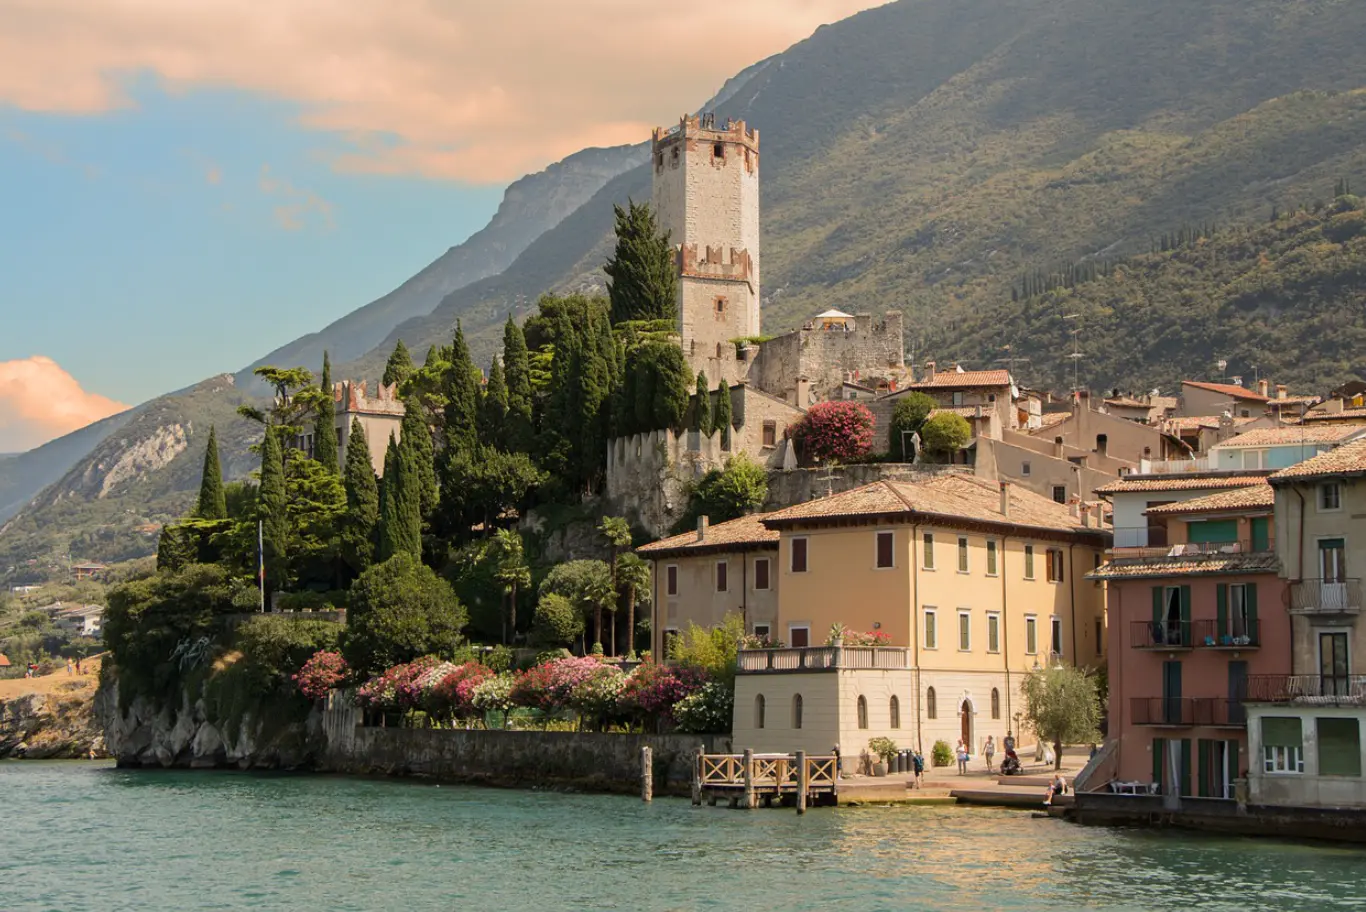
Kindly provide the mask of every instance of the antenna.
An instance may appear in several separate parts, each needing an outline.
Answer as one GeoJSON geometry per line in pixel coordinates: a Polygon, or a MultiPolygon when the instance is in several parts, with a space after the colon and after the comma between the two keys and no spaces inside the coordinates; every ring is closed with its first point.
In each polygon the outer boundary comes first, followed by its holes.
{"type": "Polygon", "coordinates": [[[1008,344],[1003,346],[1001,350],[1007,353],[1005,357],[996,359],[996,363],[1004,363],[1008,365],[1008,370],[1011,376],[1012,380],[1018,379],[1015,368],[1016,363],[1032,364],[1031,359],[1013,355],[1013,345],[1008,344]]]}
{"type": "MultiPolygon", "coordinates": [[[[1079,348],[1079,335],[1081,331],[1080,324],[1069,331],[1072,336],[1073,344],[1073,352],[1068,356],[1072,361],[1072,370],[1073,376],[1072,391],[1074,395],[1080,392],[1079,377],[1079,362],[1083,356],[1079,348]]],[[[1078,313],[1064,315],[1064,320],[1080,320],[1082,315],[1078,313]]]]}

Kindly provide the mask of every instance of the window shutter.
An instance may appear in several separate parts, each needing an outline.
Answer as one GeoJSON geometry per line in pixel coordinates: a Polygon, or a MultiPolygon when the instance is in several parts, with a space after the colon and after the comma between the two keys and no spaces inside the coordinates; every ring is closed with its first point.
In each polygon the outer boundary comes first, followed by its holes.
{"type": "Polygon", "coordinates": [[[1228,584],[1218,584],[1216,589],[1217,637],[1222,637],[1228,635],[1230,631],[1228,612],[1228,584]]]}
{"type": "Polygon", "coordinates": [[[1191,780],[1192,752],[1190,739],[1181,739],[1180,760],[1181,765],[1180,776],[1180,794],[1184,796],[1191,796],[1191,780]]]}
{"type": "Polygon", "coordinates": [[[1198,797],[1212,797],[1210,793],[1210,783],[1211,743],[1208,739],[1199,739],[1197,743],[1198,749],[1198,797]]]}
{"type": "Polygon", "coordinates": [[[1152,743],[1152,781],[1161,787],[1164,781],[1165,755],[1166,738],[1153,738],[1152,743]]]}
{"type": "Polygon", "coordinates": [[[1152,590],[1153,594],[1153,611],[1152,620],[1154,625],[1154,629],[1161,625],[1164,619],[1164,586],[1154,586],[1152,590]]]}
{"type": "Polygon", "coordinates": [[[1255,583],[1247,583],[1244,588],[1247,619],[1247,635],[1253,637],[1255,643],[1260,641],[1257,619],[1257,588],[1255,583]]]}
{"type": "Polygon", "coordinates": [[[1191,620],[1191,587],[1187,585],[1180,587],[1180,605],[1181,621],[1185,630],[1189,630],[1189,624],[1191,620]]]}

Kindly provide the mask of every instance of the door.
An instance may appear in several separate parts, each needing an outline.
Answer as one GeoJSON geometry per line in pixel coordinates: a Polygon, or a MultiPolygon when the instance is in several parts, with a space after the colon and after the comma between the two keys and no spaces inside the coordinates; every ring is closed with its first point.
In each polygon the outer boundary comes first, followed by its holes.
{"type": "Polygon", "coordinates": [[[1228,720],[1230,724],[1239,725],[1246,725],[1246,713],[1244,707],[1244,702],[1247,697],[1248,665],[1247,661],[1230,661],[1228,668],[1228,720]]]}
{"type": "Polygon", "coordinates": [[[1350,667],[1348,652],[1348,635],[1344,632],[1325,632],[1319,634],[1319,648],[1321,687],[1320,693],[1325,696],[1343,696],[1348,694],[1348,676],[1350,667]]]}
{"type": "Polygon", "coordinates": [[[1165,661],[1163,665],[1163,721],[1168,724],[1180,724],[1182,720],[1182,669],[1180,661],[1165,661]]]}
{"type": "Polygon", "coordinates": [[[961,723],[961,736],[964,744],[969,752],[974,752],[972,724],[972,709],[970,704],[965,700],[960,709],[961,723]]]}
{"type": "Polygon", "coordinates": [[[1318,542],[1321,589],[1319,608],[1325,610],[1340,610],[1346,607],[1346,592],[1345,541],[1339,537],[1331,539],[1322,539],[1318,542]]]}
{"type": "Polygon", "coordinates": [[[1233,798],[1232,784],[1235,776],[1238,746],[1236,741],[1200,739],[1197,743],[1198,789],[1197,794],[1201,797],[1223,799],[1233,798]]]}

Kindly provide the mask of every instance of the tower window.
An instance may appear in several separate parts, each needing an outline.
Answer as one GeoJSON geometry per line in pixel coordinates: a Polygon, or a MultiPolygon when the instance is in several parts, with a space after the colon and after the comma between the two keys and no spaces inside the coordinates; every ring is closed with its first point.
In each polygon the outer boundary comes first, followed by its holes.
{"type": "Polygon", "coordinates": [[[715,301],[715,311],[717,315],[724,315],[726,308],[726,298],[722,297],[718,297],[715,301]]]}
{"type": "Polygon", "coordinates": [[[679,160],[679,148],[676,146],[674,146],[671,153],[672,163],[676,165],[679,160]]]}
{"type": "Polygon", "coordinates": [[[662,152],[656,153],[656,166],[657,170],[662,170],[664,166],[664,156],[662,152]]]}
{"type": "Polygon", "coordinates": [[[725,148],[723,143],[715,143],[713,147],[713,156],[717,159],[724,159],[725,155],[725,148]]]}

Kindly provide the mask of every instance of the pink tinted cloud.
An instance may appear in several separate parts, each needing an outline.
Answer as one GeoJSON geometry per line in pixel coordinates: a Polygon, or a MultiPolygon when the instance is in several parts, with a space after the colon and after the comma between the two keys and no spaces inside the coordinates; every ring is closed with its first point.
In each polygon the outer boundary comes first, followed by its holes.
{"type": "Polygon", "coordinates": [[[25,451],[129,407],[109,398],[84,390],[76,379],[50,358],[39,355],[0,363],[0,453],[25,451]]]}
{"type": "Polygon", "coordinates": [[[653,124],[666,123],[696,106],[737,71],[806,37],[817,27],[886,0],[695,0],[685,5],[623,0],[346,0],[286,0],[244,5],[238,0],[0,0],[0,100],[28,110],[94,114],[133,103],[120,89],[128,73],[155,71],[172,91],[223,85],[298,101],[307,126],[363,139],[335,163],[338,168],[383,173],[407,173],[477,182],[507,181],[584,146],[641,141],[653,124]]]}

